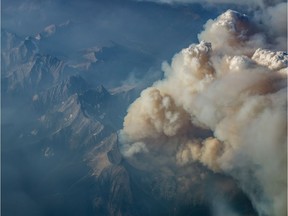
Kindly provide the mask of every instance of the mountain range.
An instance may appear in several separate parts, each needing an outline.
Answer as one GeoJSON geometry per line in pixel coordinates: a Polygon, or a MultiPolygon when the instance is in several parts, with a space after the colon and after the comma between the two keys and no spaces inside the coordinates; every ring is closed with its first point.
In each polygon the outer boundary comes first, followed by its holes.
{"type": "MultiPolygon", "coordinates": [[[[70,55],[49,51],[49,44],[59,40],[72,23],[67,21],[62,25],[50,25],[37,35],[23,38],[5,29],[1,29],[2,41],[1,63],[2,74],[1,78],[2,102],[2,184],[2,215],[72,215],[134,216],[155,215],[212,215],[211,205],[207,191],[202,185],[194,185],[183,194],[176,182],[177,176],[167,175],[160,171],[145,170],[122,157],[120,152],[118,135],[127,109],[147,83],[153,82],[156,77],[150,77],[148,66],[157,61],[147,52],[115,43],[103,46],[95,46],[77,51],[70,55]],[[13,208],[12,203],[17,203],[17,208],[13,208]]],[[[212,173],[207,170],[205,179],[220,197],[224,197],[242,215],[256,215],[250,201],[229,176],[219,175],[212,182],[212,173]],[[219,186],[223,180],[232,187],[227,188],[219,186]]],[[[205,169],[199,164],[199,170],[195,168],[194,172],[205,169]]]]}

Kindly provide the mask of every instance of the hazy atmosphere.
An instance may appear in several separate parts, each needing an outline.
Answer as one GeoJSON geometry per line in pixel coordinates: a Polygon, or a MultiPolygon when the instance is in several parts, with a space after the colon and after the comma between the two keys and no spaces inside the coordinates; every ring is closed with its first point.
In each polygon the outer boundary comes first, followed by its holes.
{"type": "Polygon", "coordinates": [[[287,215],[287,21],[287,1],[271,0],[234,1],[230,0],[70,0],[1,0],[1,216],[50,216],[54,215],[85,216],[282,216],[287,215]]]}

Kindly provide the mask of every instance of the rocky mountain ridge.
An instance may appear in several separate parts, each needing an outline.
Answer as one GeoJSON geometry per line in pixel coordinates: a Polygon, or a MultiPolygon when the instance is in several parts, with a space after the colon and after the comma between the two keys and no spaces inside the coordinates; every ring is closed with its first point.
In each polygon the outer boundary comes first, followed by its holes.
{"type": "MultiPolygon", "coordinates": [[[[129,61],[123,63],[127,65],[118,73],[119,66],[123,64],[122,59],[129,59],[133,62],[139,62],[150,57],[118,45],[98,50],[93,49],[84,53],[90,62],[89,71],[71,67],[71,61],[42,52],[39,44],[43,38],[29,37],[22,39],[14,34],[2,30],[4,50],[1,55],[3,72],[1,79],[2,85],[2,98],[4,111],[13,108],[15,114],[21,113],[24,117],[20,122],[16,115],[12,115],[2,124],[3,132],[3,156],[8,168],[4,167],[4,184],[9,181],[9,166],[13,167],[17,172],[22,169],[28,172],[21,174],[20,182],[26,182],[25,192],[37,201],[35,205],[46,211],[51,215],[55,214],[119,216],[174,215],[189,215],[200,214],[211,215],[211,211],[208,207],[207,194],[203,197],[202,202],[195,202],[194,197],[205,192],[203,188],[191,188],[184,197],[180,192],[182,188],[177,188],[176,177],[172,175],[168,178],[161,169],[156,172],[148,172],[140,169],[131,162],[122,157],[118,136],[128,106],[138,96],[140,89],[137,84],[125,85],[118,77],[126,76],[131,66],[129,61]],[[15,155],[19,155],[19,161],[11,160],[15,155]],[[109,89],[104,88],[107,83],[109,89]]],[[[251,212],[251,205],[245,196],[233,185],[236,195],[231,198],[233,203],[237,198],[238,194],[249,207],[245,211],[251,212]]],[[[47,37],[54,37],[54,27],[50,26],[47,37]]],[[[3,190],[5,195],[9,194],[16,188],[3,190]]],[[[31,215],[41,215],[41,212],[32,213],[27,210],[31,215]]],[[[230,195],[230,191],[221,191],[230,195]]]]}

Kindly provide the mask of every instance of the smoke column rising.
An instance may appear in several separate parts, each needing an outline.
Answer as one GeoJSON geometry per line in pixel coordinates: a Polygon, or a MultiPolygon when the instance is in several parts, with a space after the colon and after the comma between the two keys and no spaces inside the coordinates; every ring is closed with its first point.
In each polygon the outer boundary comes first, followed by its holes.
{"type": "Polygon", "coordinates": [[[276,50],[286,50],[287,34],[280,29],[285,27],[279,17],[284,14],[288,3],[280,3],[265,8],[251,18],[235,11],[229,10],[214,20],[209,20],[204,27],[204,31],[199,34],[199,44],[193,44],[175,55],[171,64],[163,63],[164,78],[142,92],[140,97],[131,105],[125,118],[121,135],[122,149],[123,155],[129,158],[137,158],[138,153],[155,155],[163,160],[171,161],[178,167],[192,165],[198,161],[214,172],[227,174],[234,178],[240,185],[242,189],[250,198],[260,216],[286,216],[287,198],[287,124],[287,64],[288,58],[285,52],[276,50]]]}

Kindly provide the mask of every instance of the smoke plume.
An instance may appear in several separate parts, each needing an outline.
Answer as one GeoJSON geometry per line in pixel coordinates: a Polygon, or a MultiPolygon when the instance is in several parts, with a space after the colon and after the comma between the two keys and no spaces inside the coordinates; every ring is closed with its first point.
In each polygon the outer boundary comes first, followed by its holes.
{"type": "MultiPolygon", "coordinates": [[[[287,64],[288,58],[285,52],[275,50],[286,50],[287,32],[280,30],[286,27],[286,20],[281,20],[279,13],[283,13],[283,9],[287,8],[287,2],[267,7],[260,13],[251,18],[230,9],[214,20],[209,20],[204,27],[204,31],[199,34],[199,44],[193,44],[175,55],[171,64],[163,63],[164,78],[142,92],[140,97],[131,105],[125,118],[121,136],[123,154],[132,162],[140,164],[140,158],[149,157],[149,162],[157,166],[175,166],[177,170],[186,167],[195,167],[195,163],[200,163],[215,173],[224,173],[235,179],[240,185],[242,189],[250,198],[259,215],[280,216],[286,215],[287,191],[287,168],[286,164],[287,150],[287,64]]],[[[201,173],[194,172],[191,176],[196,175],[201,173]]]]}

